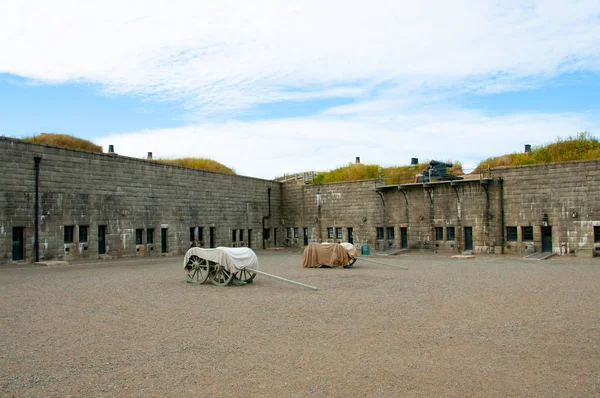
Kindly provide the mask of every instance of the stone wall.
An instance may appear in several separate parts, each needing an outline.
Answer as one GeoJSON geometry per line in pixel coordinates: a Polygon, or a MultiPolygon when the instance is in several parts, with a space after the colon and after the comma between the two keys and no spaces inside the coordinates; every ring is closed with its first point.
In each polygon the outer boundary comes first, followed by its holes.
{"type": "Polygon", "coordinates": [[[39,234],[39,260],[93,258],[103,253],[110,256],[131,256],[169,254],[183,254],[192,245],[210,246],[211,227],[213,231],[213,246],[251,245],[253,249],[261,249],[263,245],[263,228],[271,229],[265,247],[279,245],[284,232],[279,226],[281,202],[281,183],[240,176],[234,176],[162,164],[147,160],[131,158],[116,155],[64,149],[4,138],[0,138],[0,188],[0,263],[10,262],[14,259],[13,246],[22,236],[24,261],[30,262],[35,260],[35,184],[34,157],[40,155],[39,196],[40,203],[39,234]],[[104,251],[99,234],[105,228],[104,251]]]}
{"type": "Polygon", "coordinates": [[[289,182],[284,184],[282,198],[282,223],[287,232],[296,228],[298,232],[298,238],[292,237],[292,241],[287,242],[293,246],[303,246],[305,242],[305,230],[307,242],[336,242],[349,240],[349,228],[351,228],[354,243],[372,243],[374,231],[371,225],[378,225],[383,222],[382,203],[380,196],[376,191],[376,187],[383,184],[383,180],[368,180],[316,185],[289,182]],[[328,228],[332,228],[333,236],[328,235],[328,228]],[[341,234],[341,239],[338,239],[338,230],[341,234]]]}
{"type": "Polygon", "coordinates": [[[461,252],[509,253],[525,255],[531,251],[590,256],[600,253],[600,160],[579,161],[530,166],[494,168],[484,177],[453,181],[385,186],[382,179],[315,185],[294,181],[284,183],[208,172],[115,155],[63,149],[0,137],[0,263],[14,261],[13,242],[23,240],[23,261],[33,261],[35,228],[35,181],[34,156],[40,156],[39,213],[39,252],[41,260],[93,258],[105,254],[111,256],[135,256],[184,253],[192,245],[210,247],[213,230],[212,246],[248,246],[257,249],[279,246],[301,247],[310,242],[352,241],[358,246],[367,243],[373,250],[410,249],[461,252]],[[98,237],[103,228],[105,232],[104,240],[98,237]]]}
{"type": "MultiPolygon", "coordinates": [[[[386,186],[379,180],[316,185],[301,185],[286,182],[283,189],[283,211],[286,227],[308,227],[310,239],[318,242],[337,241],[336,227],[342,228],[342,240],[348,240],[347,228],[353,228],[355,236],[354,243],[367,243],[376,250],[398,249],[441,250],[460,252],[467,250],[488,253],[511,253],[525,256],[531,252],[550,251],[559,254],[575,254],[579,256],[600,255],[600,194],[600,160],[590,160],[515,167],[503,167],[492,169],[489,174],[465,180],[386,186]],[[334,240],[328,236],[327,230],[334,227],[334,240]]],[[[302,246],[304,242],[301,236],[289,243],[295,246],[302,246]]]]}
{"type": "MultiPolygon", "coordinates": [[[[489,252],[495,250],[498,231],[490,228],[489,222],[493,209],[498,208],[498,190],[493,180],[485,180],[484,184],[479,180],[402,185],[384,186],[382,180],[352,182],[317,185],[299,185],[292,183],[285,184],[283,190],[283,213],[288,227],[309,227],[310,238],[318,242],[348,241],[348,228],[353,228],[355,244],[367,243],[376,250],[399,248],[439,250],[464,250],[463,227],[471,227],[473,232],[472,250],[489,252]],[[448,228],[454,228],[454,239],[448,239],[448,228]],[[336,228],[342,228],[342,239],[337,239],[336,228]],[[436,239],[436,228],[441,228],[442,239],[436,239]],[[334,236],[332,240],[328,235],[328,228],[333,228],[334,236]],[[405,228],[406,241],[401,240],[405,228]]],[[[304,244],[301,239],[291,243],[300,246],[304,244]]]]}
{"type": "Polygon", "coordinates": [[[542,234],[544,227],[550,234],[552,251],[560,254],[565,252],[587,257],[600,254],[600,243],[594,241],[594,227],[600,228],[600,160],[590,160],[515,167],[497,168],[493,170],[494,177],[503,179],[505,227],[516,227],[518,236],[516,242],[506,242],[506,251],[522,253],[526,250],[526,246],[533,244],[536,251],[542,250],[542,234]],[[522,242],[522,227],[532,227],[533,235],[533,242],[522,242]]]}

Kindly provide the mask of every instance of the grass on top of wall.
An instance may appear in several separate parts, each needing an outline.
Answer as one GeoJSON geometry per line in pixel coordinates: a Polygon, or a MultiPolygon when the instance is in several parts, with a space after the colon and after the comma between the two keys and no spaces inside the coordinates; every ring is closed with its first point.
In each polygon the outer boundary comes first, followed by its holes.
{"type": "Polygon", "coordinates": [[[509,154],[487,159],[479,163],[473,174],[485,169],[502,166],[514,166],[538,164],[578,160],[596,159],[600,158],[600,141],[588,132],[582,132],[575,136],[571,136],[564,139],[559,137],[554,143],[547,144],[533,147],[529,153],[517,153],[509,154]]]}
{"type": "MultiPolygon", "coordinates": [[[[315,184],[337,182],[362,180],[379,178],[383,178],[388,185],[399,184],[414,183],[416,179],[417,174],[427,168],[429,162],[416,165],[383,167],[372,164],[353,163],[329,171],[316,173],[313,182],[315,184]]],[[[448,168],[448,173],[456,175],[463,175],[462,165],[458,162],[447,161],[453,164],[453,168],[448,168]]]]}
{"type": "Polygon", "coordinates": [[[235,175],[235,170],[213,160],[205,158],[191,158],[166,159],[155,160],[160,163],[175,165],[185,167],[204,170],[214,172],[222,173],[226,174],[235,175]]]}
{"type": "Polygon", "coordinates": [[[89,141],[71,136],[66,134],[48,133],[41,133],[34,136],[23,138],[23,141],[60,147],[64,148],[84,150],[103,153],[102,147],[89,141]]]}

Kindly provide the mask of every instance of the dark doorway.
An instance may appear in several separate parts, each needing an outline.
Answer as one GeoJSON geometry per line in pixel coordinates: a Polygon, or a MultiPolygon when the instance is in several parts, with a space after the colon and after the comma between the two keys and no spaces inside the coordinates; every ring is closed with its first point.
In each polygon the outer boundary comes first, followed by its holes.
{"type": "Polygon", "coordinates": [[[168,252],[167,241],[168,241],[167,236],[167,232],[168,232],[167,228],[161,228],[161,253],[166,253],[168,252]]]}
{"type": "Polygon", "coordinates": [[[408,248],[408,238],[407,227],[400,227],[401,246],[402,249],[408,248]]]}
{"type": "Polygon", "coordinates": [[[210,227],[209,232],[209,248],[215,248],[215,229],[214,227],[210,227]]]}
{"type": "Polygon", "coordinates": [[[465,243],[465,249],[463,249],[467,251],[469,250],[473,250],[473,244],[472,227],[464,227],[465,243]]]}
{"type": "Polygon", "coordinates": [[[12,260],[15,261],[24,260],[24,227],[13,227],[12,250],[12,260]]]}
{"type": "Polygon", "coordinates": [[[349,243],[353,244],[354,237],[353,234],[353,229],[354,228],[351,227],[347,228],[347,232],[348,240],[349,243]]]}
{"type": "Polygon", "coordinates": [[[248,248],[251,248],[252,246],[252,229],[249,229],[248,232],[248,248]]]}
{"type": "Polygon", "coordinates": [[[265,249],[271,245],[269,245],[270,237],[270,229],[268,228],[264,228],[263,231],[263,249],[265,249]]]}
{"type": "Polygon", "coordinates": [[[105,254],[106,252],[106,226],[102,225],[98,225],[98,254],[105,254]]]}
{"type": "Polygon", "coordinates": [[[544,226],[546,227],[542,227],[542,252],[552,252],[552,227],[550,226],[544,226]]]}
{"type": "Polygon", "coordinates": [[[308,244],[309,237],[308,236],[308,228],[303,228],[303,234],[304,246],[307,246],[308,244]]]}

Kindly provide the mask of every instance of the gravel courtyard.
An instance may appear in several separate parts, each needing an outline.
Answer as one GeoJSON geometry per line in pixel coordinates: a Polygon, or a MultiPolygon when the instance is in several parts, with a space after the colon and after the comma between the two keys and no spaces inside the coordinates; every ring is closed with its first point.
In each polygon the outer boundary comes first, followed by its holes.
{"type": "Polygon", "coordinates": [[[217,287],[208,282],[198,285],[184,283],[182,256],[92,263],[57,267],[3,267],[0,271],[0,397],[72,396],[157,397],[197,396],[202,397],[396,397],[401,396],[496,397],[600,397],[600,259],[554,258],[540,262],[505,256],[479,256],[470,260],[451,259],[447,254],[410,254],[386,257],[373,255],[368,258],[408,267],[407,271],[358,260],[353,269],[301,269],[302,255],[299,251],[257,252],[262,271],[320,287],[319,292],[260,276],[247,286],[217,287]]]}

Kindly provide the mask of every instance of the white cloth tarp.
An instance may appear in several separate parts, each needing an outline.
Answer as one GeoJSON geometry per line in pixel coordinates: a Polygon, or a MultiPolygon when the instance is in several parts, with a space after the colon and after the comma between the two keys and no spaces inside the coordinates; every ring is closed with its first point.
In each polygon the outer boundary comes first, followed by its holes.
{"type": "Polygon", "coordinates": [[[248,248],[240,248],[218,247],[214,249],[204,249],[195,247],[188,250],[184,258],[183,266],[186,267],[191,256],[198,256],[199,258],[223,265],[228,270],[233,273],[236,273],[243,269],[259,269],[258,260],[254,251],[248,248]]]}
{"type": "Polygon", "coordinates": [[[353,258],[358,256],[358,251],[356,247],[352,244],[348,242],[341,242],[340,245],[346,249],[350,257],[353,258]]]}

